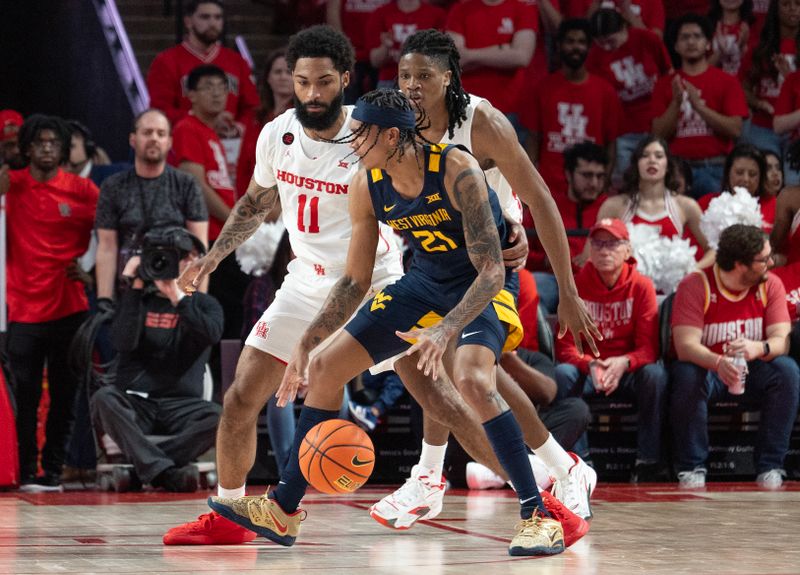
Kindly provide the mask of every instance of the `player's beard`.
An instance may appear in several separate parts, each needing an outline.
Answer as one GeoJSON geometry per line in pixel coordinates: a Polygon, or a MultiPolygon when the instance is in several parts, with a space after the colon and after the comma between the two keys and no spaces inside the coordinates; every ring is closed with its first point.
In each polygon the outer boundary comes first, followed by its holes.
{"type": "Polygon", "coordinates": [[[304,128],[320,132],[331,128],[339,117],[341,112],[344,98],[344,91],[342,90],[328,105],[320,102],[311,102],[304,104],[297,98],[296,93],[293,97],[296,116],[304,128]],[[313,114],[307,111],[306,106],[311,104],[325,107],[323,112],[313,114]]]}
{"type": "Polygon", "coordinates": [[[215,29],[209,29],[201,33],[194,29],[193,28],[193,32],[196,38],[206,46],[211,46],[219,40],[221,33],[215,29]]]}

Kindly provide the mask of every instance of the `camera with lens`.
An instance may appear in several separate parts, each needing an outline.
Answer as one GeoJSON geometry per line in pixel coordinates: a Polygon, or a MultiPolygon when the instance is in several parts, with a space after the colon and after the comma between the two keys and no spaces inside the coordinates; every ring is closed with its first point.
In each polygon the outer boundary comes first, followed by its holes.
{"type": "Polygon", "coordinates": [[[138,272],[139,277],[146,281],[176,279],[180,274],[180,261],[194,249],[201,255],[205,253],[205,249],[201,241],[182,227],[164,227],[150,230],[142,238],[140,253],[141,260],[138,272]]]}

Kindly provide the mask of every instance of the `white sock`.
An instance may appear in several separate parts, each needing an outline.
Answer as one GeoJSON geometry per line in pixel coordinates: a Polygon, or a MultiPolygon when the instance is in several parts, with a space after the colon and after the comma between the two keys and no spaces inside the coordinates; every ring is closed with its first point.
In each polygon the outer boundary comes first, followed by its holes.
{"type": "Polygon", "coordinates": [[[218,496],[222,498],[229,498],[233,499],[238,498],[245,496],[245,485],[240,486],[242,487],[231,489],[227,489],[218,484],[217,488],[218,496]]]}
{"type": "Polygon", "coordinates": [[[423,440],[419,463],[421,469],[429,473],[431,477],[440,478],[442,473],[447,444],[436,446],[428,444],[423,440]]]}
{"type": "Polygon", "coordinates": [[[558,480],[564,479],[568,474],[570,469],[575,463],[571,456],[564,450],[550,433],[547,440],[539,447],[533,449],[534,453],[542,460],[549,470],[550,474],[558,480]]]}

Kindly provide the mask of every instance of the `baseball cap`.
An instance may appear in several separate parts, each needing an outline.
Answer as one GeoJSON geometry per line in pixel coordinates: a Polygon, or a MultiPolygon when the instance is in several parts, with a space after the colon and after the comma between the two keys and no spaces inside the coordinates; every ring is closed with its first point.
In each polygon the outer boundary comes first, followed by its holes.
{"type": "Polygon", "coordinates": [[[619,218],[604,218],[599,221],[590,229],[589,236],[593,236],[598,231],[605,231],[609,233],[617,239],[622,240],[629,240],[629,234],[626,226],[619,218]]]}
{"type": "Polygon", "coordinates": [[[24,121],[22,115],[14,110],[8,109],[0,110],[0,141],[5,142],[15,138],[24,121]]]}

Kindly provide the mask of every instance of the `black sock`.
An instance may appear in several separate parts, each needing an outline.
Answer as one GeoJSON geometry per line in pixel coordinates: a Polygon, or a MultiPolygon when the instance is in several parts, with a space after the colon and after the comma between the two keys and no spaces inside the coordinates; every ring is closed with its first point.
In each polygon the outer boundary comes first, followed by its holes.
{"type": "Polygon", "coordinates": [[[288,513],[293,513],[297,508],[307,488],[308,484],[300,469],[298,454],[302,442],[309,430],[319,423],[336,418],[339,412],[323,410],[311,407],[304,406],[301,411],[296,428],[292,447],[289,453],[289,458],[278,485],[272,494],[282,509],[288,513]]]}
{"type": "Polygon", "coordinates": [[[545,509],[534,478],[521,430],[511,411],[507,411],[483,423],[487,436],[500,463],[513,484],[520,502],[520,514],[523,519],[529,519],[537,507],[545,516],[549,516],[545,509]]]}

